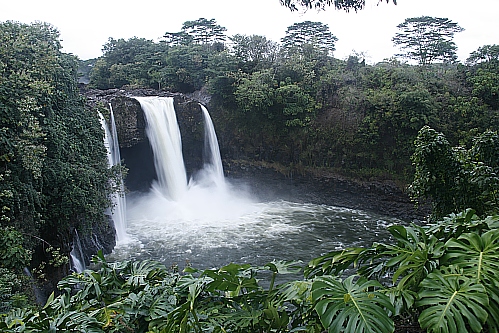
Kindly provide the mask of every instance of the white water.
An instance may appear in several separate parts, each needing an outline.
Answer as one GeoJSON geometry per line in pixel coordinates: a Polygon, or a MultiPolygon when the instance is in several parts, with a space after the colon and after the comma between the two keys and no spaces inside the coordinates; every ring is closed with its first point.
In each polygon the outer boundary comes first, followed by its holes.
{"type": "MultiPolygon", "coordinates": [[[[117,243],[127,242],[129,239],[126,229],[126,201],[123,181],[121,176],[119,178],[118,183],[114,183],[114,179],[112,186],[117,189],[118,192],[113,193],[111,196],[112,206],[108,212],[112,219],[115,227],[117,243]]],[[[99,113],[102,129],[103,127],[105,133],[104,140],[104,144],[107,150],[108,162],[108,167],[121,167],[121,159],[118,140],[116,127],[113,109],[109,103],[110,111],[110,128],[102,115],[99,113]]]]}
{"type": "Polygon", "coordinates": [[[147,125],[146,132],[154,154],[154,160],[158,181],[155,185],[155,190],[172,200],[178,200],[185,196],[187,189],[187,179],[182,152],[181,135],[178,126],[173,102],[173,98],[147,97],[135,97],[140,103],[146,117],[147,125]]]}
{"type": "Polygon", "coordinates": [[[128,232],[134,241],[117,246],[110,259],[151,259],[158,260],[168,265],[189,263],[197,268],[218,267],[233,262],[242,263],[263,264],[274,259],[307,261],[326,252],[349,246],[369,246],[374,240],[381,241],[388,235],[384,227],[398,220],[357,210],[325,205],[307,204],[277,198],[261,200],[250,194],[253,183],[234,186],[230,179],[225,179],[215,132],[207,110],[201,106],[205,119],[205,165],[188,184],[181,152],[181,139],[171,98],[138,98],[146,114],[148,127],[147,131],[155,156],[155,164],[160,179],[147,194],[132,194],[127,197],[127,212],[128,232]]]}
{"type": "Polygon", "coordinates": [[[205,163],[204,170],[210,174],[204,177],[209,177],[219,187],[225,186],[225,180],[221,157],[217,138],[213,123],[210,116],[208,110],[204,106],[200,104],[201,110],[202,110],[205,124],[205,141],[204,146],[205,163]]]}
{"type": "Polygon", "coordinates": [[[70,251],[71,264],[72,268],[75,272],[79,273],[83,272],[86,268],[84,257],[83,255],[81,243],[77,232],[75,229],[75,235],[73,241],[73,248],[71,252],[70,251]]]}

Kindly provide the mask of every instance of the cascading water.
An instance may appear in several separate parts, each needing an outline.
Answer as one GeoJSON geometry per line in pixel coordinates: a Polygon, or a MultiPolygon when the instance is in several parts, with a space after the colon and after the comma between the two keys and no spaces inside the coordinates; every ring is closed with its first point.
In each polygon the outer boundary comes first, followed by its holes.
{"type": "Polygon", "coordinates": [[[129,240],[126,230],[126,201],[124,187],[120,169],[121,167],[121,158],[117,133],[113,110],[111,104],[109,104],[110,112],[110,128],[101,113],[99,113],[102,129],[103,127],[105,133],[104,140],[104,144],[107,150],[108,160],[108,167],[118,167],[118,171],[120,174],[118,176],[119,180],[119,184],[113,184],[113,187],[117,188],[118,192],[111,195],[112,206],[108,212],[113,221],[116,232],[116,239],[118,244],[129,240]]]}
{"type": "Polygon", "coordinates": [[[209,178],[213,180],[217,186],[221,187],[225,185],[225,180],[221,157],[219,148],[218,141],[212,120],[207,109],[200,103],[200,107],[203,113],[204,120],[205,124],[205,145],[204,149],[205,161],[204,171],[210,173],[209,178]]]}
{"type": "Polygon", "coordinates": [[[146,117],[147,125],[146,132],[154,154],[154,161],[158,179],[155,189],[161,192],[164,196],[174,200],[178,200],[184,196],[187,191],[187,177],[183,159],[180,130],[179,131],[172,97],[167,98],[153,97],[135,97],[140,103],[146,117]]]}
{"type": "Polygon", "coordinates": [[[75,229],[75,234],[73,240],[73,248],[71,252],[70,251],[71,264],[72,268],[75,272],[79,273],[83,272],[86,268],[83,252],[79,236],[76,230],[75,229]]]}
{"type": "MultiPolygon", "coordinates": [[[[225,179],[217,139],[211,119],[205,107],[201,106],[205,121],[205,164],[188,183],[182,156],[180,131],[177,124],[172,98],[138,97],[147,121],[147,134],[153,150],[158,182],[153,185],[149,193],[131,193],[127,198],[128,232],[134,241],[117,247],[110,257],[115,260],[132,259],[154,259],[169,265],[187,262],[197,268],[219,267],[232,262],[260,265],[275,259],[306,261],[327,252],[347,246],[369,246],[373,240],[381,241],[389,235],[385,230],[386,225],[399,221],[395,219],[350,209],[332,206],[303,203],[303,193],[292,194],[293,189],[284,189],[285,197],[297,201],[286,201],[276,196],[265,195],[265,199],[257,199],[255,195],[250,195],[251,187],[243,183],[235,186],[235,179],[225,179]]],[[[269,188],[268,181],[257,185],[269,188]]]]}

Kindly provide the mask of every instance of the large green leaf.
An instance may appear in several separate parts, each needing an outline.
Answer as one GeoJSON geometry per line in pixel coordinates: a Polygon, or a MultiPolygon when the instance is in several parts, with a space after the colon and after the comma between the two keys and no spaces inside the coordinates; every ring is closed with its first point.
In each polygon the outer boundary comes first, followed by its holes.
{"type": "Polygon", "coordinates": [[[416,303],[416,305],[425,308],[419,316],[419,322],[422,328],[426,329],[430,332],[449,333],[468,333],[470,330],[474,332],[481,332],[483,323],[487,320],[487,310],[489,302],[484,286],[476,279],[467,277],[459,273],[454,269],[443,273],[437,270],[429,274],[421,283],[420,299],[416,303]]]}
{"type": "Polygon", "coordinates": [[[356,264],[360,254],[367,250],[363,248],[359,248],[354,247],[350,248],[347,248],[343,250],[330,252],[322,256],[312,259],[304,269],[304,273],[307,278],[310,278],[316,276],[329,275],[333,274],[336,275],[340,274],[346,269],[352,265],[356,264]]]}
{"type": "Polygon", "coordinates": [[[226,295],[234,297],[239,295],[243,291],[255,290],[259,288],[258,283],[254,275],[254,268],[247,264],[241,265],[231,263],[231,264],[225,266],[218,269],[208,269],[202,272],[201,277],[208,277],[212,279],[207,285],[207,290],[212,291],[220,291],[225,293],[226,295]]]}
{"type": "Polygon", "coordinates": [[[457,239],[451,239],[446,244],[448,251],[444,258],[447,262],[457,266],[463,270],[464,274],[470,277],[475,278],[484,285],[490,303],[489,312],[489,316],[487,320],[487,325],[490,332],[498,332],[499,328],[499,261],[496,259],[499,252],[499,230],[493,229],[481,235],[477,233],[471,233],[463,234],[457,239]]]}
{"type": "Polygon", "coordinates": [[[400,290],[417,286],[431,270],[437,267],[439,263],[438,258],[442,255],[444,244],[436,238],[431,236],[427,236],[423,228],[416,226],[409,227],[398,225],[394,225],[387,228],[397,242],[395,245],[384,245],[383,254],[392,257],[384,264],[388,267],[393,267],[395,272],[392,277],[393,283],[397,283],[400,290]]]}
{"type": "Polygon", "coordinates": [[[327,328],[329,333],[342,332],[371,333],[385,333],[394,331],[394,324],[392,320],[388,315],[388,311],[394,312],[395,311],[387,296],[382,294],[374,289],[382,286],[377,281],[373,281],[362,278],[355,280],[357,276],[351,276],[343,281],[331,276],[318,277],[312,284],[312,297],[315,303],[315,308],[324,327],[327,328]]]}
{"type": "Polygon", "coordinates": [[[466,209],[466,210],[456,214],[453,213],[448,215],[428,226],[427,233],[431,234],[445,242],[451,238],[458,238],[461,234],[473,231],[479,231],[487,227],[487,221],[480,218],[473,209],[466,209]]]}
{"type": "Polygon", "coordinates": [[[495,229],[487,232],[481,235],[477,233],[467,233],[462,235],[457,239],[451,239],[446,244],[448,250],[444,258],[453,265],[457,265],[464,270],[465,274],[475,277],[479,281],[485,284],[495,284],[499,285],[499,261],[496,259],[499,252],[499,230],[495,229]]]}
{"type": "Polygon", "coordinates": [[[150,280],[155,280],[162,279],[166,274],[166,267],[162,264],[154,261],[148,260],[141,261],[137,261],[130,263],[129,271],[125,272],[128,276],[126,283],[133,287],[137,287],[146,285],[150,280]]]}

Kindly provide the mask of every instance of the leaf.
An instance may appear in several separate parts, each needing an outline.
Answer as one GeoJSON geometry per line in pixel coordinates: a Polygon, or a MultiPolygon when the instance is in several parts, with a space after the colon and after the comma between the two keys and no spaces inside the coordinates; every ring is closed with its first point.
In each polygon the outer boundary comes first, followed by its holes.
{"type": "Polygon", "coordinates": [[[491,229],[499,229],[499,215],[495,215],[493,216],[489,216],[484,219],[484,222],[487,223],[488,227],[491,229]]]}
{"type": "Polygon", "coordinates": [[[436,271],[429,274],[421,283],[421,290],[419,294],[420,298],[415,304],[419,307],[426,307],[421,313],[418,320],[422,328],[426,329],[430,332],[453,333],[468,333],[470,328],[473,332],[480,332],[482,329],[482,324],[487,320],[487,310],[489,302],[484,286],[475,279],[469,278],[456,272],[456,269],[449,269],[445,272],[436,271]]]}
{"type": "Polygon", "coordinates": [[[275,260],[273,261],[268,263],[264,265],[264,269],[265,268],[275,273],[282,274],[296,274],[300,272],[302,268],[300,265],[302,261],[289,261],[275,260]]]}
{"type": "Polygon", "coordinates": [[[384,245],[381,251],[381,254],[392,257],[386,262],[385,266],[392,267],[395,271],[392,277],[392,282],[397,283],[399,290],[416,287],[428,273],[438,266],[439,262],[438,259],[443,253],[443,249],[444,243],[438,241],[438,239],[432,236],[427,236],[423,228],[418,226],[407,227],[399,225],[389,226],[388,229],[392,235],[397,241],[396,245],[384,245]]]}
{"type": "Polygon", "coordinates": [[[476,233],[469,233],[461,235],[458,239],[451,239],[446,244],[448,250],[444,258],[449,263],[455,265],[464,271],[462,272],[469,277],[477,279],[484,286],[490,302],[489,313],[487,324],[490,331],[495,332],[499,331],[499,263],[497,259],[497,253],[499,253],[499,230],[495,229],[480,235],[476,233]]]}
{"type": "Polygon", "coordinates": [[[242,265],[230,264],[219,269],[211,269],[205,270],[200,277],[208,277],[213,280],[207,284],[207,290],[212,291],[217,291],[215,290],[226,292],[228,296],[237,296],[244,290],[255,290],[260,288],[256,279],[253,275],[253,268],[249,265],[242,265]]]}
{"type": "Polygon", "coordinates": [[[305,277],[310,278],[316,276],[329,275],[333,274],[335,275],[339,274],[349,267],[357,262],[359,255],[363,253],[367,249],[361,248],[356,248],[352,247],[339,251],[333,251],[326,254],[322,256],[312,259],[305,268],[304,273],[305,277]]]}
{"type": "Polygon", "coordinates": [[[351,276],[342,281],[330,276],[316,278],[312,285],[312,298],[316,304],[315,309],[319,316],[324,327],[327,328],[329,333],[339,332],[384,333],[394,331],[394,324],[387,311],[395,311],[387,296],[373,290],[381,285],[376,281],[372,281],[361,278],[354,282],[355,276],[351,276]]]}
{"type": "Polygon", "coordinates": [[[458,239],[451,239],[446,244],[448,250],[444,258],[449,263],[464,269],[465,274],[474,277],[480,282],[487,284],[493,283],[499,285],[499,262],[497,259],[497,253],[499,253],[499,230],[495,229],[482,234],[481,236],[477,233],[469,233],[461,235],[458,239]]]}
{"type": "Polygon", "coordinates": [[[127,284],[136,287],[145,285],[150,280],[162,278],[166,274],[166,270],[165,266],[157,262],[148,260],[138,261],[131,263],[130,268],[130,274],[127,280],[127,284]]]}
{"type": "Polygon", "coordinates": [[[389,297],[391,303],[393,304],[395,311],[392,315],[399,315],[404,312],[412,308],[418,296],[418,294],[414,291],[396,286],[383,291],[384,294],[389,297]]]}
{"type": "Polygon", "coordinates": [[[55,295],[54,297],[54,292],[52,292],[48,298],[45,305],[44,305],[43,309],[45,309],[49,307],[49,305],[53,302],[55,295]]]}
{"type": "Polygon", "coordinates": [[[311,301],[311,290],[312,282],[308,280],[303,281],[291,281],[283,284],[278,287],[279,292],[277,296],[280,302],[293,302],[298,304],[302,304],[310,299],[311,301]]]}

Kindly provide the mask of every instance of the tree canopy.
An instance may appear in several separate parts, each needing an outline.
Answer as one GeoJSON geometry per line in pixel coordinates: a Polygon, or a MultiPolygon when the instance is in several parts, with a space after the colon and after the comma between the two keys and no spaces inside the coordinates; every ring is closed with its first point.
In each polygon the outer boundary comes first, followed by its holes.
{"type": "MultiPolygon", "coordinates": [[[[334,6],[336,9],[348,11],[352,10],[356,11],[361,10],[365,7],[365,0],[280,0],[280,3],[294,12],[300,8],[309,9],[319,9],[324,10],[328,6],[334,6]]],[[[397,4],[397,0],[392,0],[394,4],[397,4]]],[[[378,3],[382,2],[382,0],[378,0],[378,3]]],[[[387,4],[391,0],[386,0],[387,4]]]]}
{"type": "Polygon", "coordinates": [[[170,45],[187,44],[191,43],[208,45],[209,44],[224,43],[226,39],[225,31],[227,30],[226,28],[221,26],[216,23],[215,19],[210,19],[200,18],[196,20],[184,22],[180,32],[172,33],[168,32],[163,36],[170,45]]]}
{"type": "Polygon", "coordinates": [[[427,65],[439,60],[443,62],[454,62],[457,58],[456,53],[457,47],[453,41],[454,34],[465,30],[456,23],[446,18],[438,18],[426,16],[412,18],[408,18],[396,27],[400,30],[392,39],[393,43],[401,48],[404,52],[401,56],[417,61],[421,65],[427,65]]]}
{"type": "Polygon", "coordinates": [[[305,21],[300,23],[295,23],[287,28],[285,37],[281,39],[282,48],[289,53],[303,53],[307,46],[319,49],[323,51],[327,54],[331,55],[335,49],[335,44],[338,39],[329,31],[329,27],[325,24],[318,22],[305,21]]]}
{"type": "MultiPolygon", "coordinates": [[[[77,60],[74,56],[62,53],[58,31],[49,24],[39,22],[29,25],[8,21],[0,24],[0,123],[0,226],[4,229],[13,228],[22,234],[23,241],[22,246],[33,251],[38,260],[45,260],[50,255],[46,251],[48,244],[61,249],[62,253],[67,255],[74,230],[78,229],[83,232],[91,232],[92,227],[105,222],[104,211],[110,204],[108,197],[111,190],[108,180],[112,173],[108,170],[106,152],[103,142],[103,132],[96,113],[86,109],[77,85],[77,60]]],[[[5,248],[0,248],[0,252],[4,253],[5,248]]],[[[0,267],[4,267],[2,258],[0,267]]]]}
{"type": "Polygon", "coordinates": [[[472,52],[466,61],[468,64],[473,65],[480,63],[487,63],[492,64],[499,65],[499,45],[494,44],[492,45],[485,45],[480,47],[475,51],[472,52]]]}

